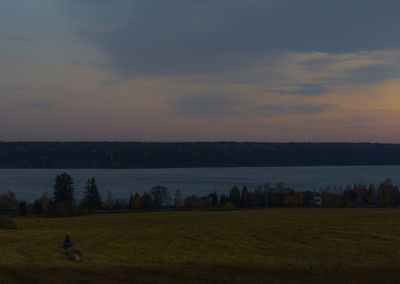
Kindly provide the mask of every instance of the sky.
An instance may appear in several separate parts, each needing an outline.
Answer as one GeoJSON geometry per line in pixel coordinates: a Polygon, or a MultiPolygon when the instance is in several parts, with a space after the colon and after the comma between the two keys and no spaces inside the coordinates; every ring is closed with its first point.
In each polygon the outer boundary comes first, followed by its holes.
{"type": "Polygon", "coordinates": [[[243,141],[276,142],[365,142],[400,143],[400,16],[400,0],[304,0],[300,1],[286,0],[116,0],[0,0],[0,141],[243,141]]]}

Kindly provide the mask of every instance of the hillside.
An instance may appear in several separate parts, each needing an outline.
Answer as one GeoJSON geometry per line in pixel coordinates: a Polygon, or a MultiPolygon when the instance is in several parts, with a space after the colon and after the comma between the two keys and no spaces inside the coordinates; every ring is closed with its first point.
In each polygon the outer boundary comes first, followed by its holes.
{"type": "Polygon", "coordinates": [[[0,142],[0,168],[170,168],[193,167],[237,167],[260,166],[307,166],[330,165],[400,165],[400,145],[392,144],[344,143],[239,143],[235,142],[167,143],[114,142],[0,142]]]}

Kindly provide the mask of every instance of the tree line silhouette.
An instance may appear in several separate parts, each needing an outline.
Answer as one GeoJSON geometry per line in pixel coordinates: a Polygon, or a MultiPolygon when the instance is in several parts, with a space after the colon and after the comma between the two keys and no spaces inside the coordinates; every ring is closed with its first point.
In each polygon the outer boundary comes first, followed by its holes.
{"type": "Polygon", "coordinates": [[[338,191],[331,191],[328,187],[318,192],[307,191],[296,191],[289,188],[285,188],[282,182],[278,183],[275,187],[271,187],[267,184],[249,190],[245,184],[241,190],[236,186],[232,187],[228,194],[217,194],[216,192],[203,196],[192,195],[184,197],[179,189],[175,190],[173,199],[170,191],[167,187],[158,185],[153,187],[149,192],[131,194],[128,199],[115,199],[109,190],[104,200],[100,195],[95,178],[88,179],[82,198],[78,201],[74,197],[74,183],[72,177],[65,172],[56,176],[53,187],[53,195],[44,194],[31,204],[17,199],[14,193],[10,191],[0,194],[0,213],[14,212],[19,215],[74,216],[99,212],[126,211],[142,211],[167,209],[171,210],[218,209],[227,209],[281,207],[311,207],[315,206],[332,207],[400,207],[400,190],[388,178],[377,187],[373,183],[368,186],[360,184],[349,186],[344,190],[338,191]]]}
{"type": "Polygon", "coordinates": [[[152,168],[217,167],[258,166],[307,166],[330,165],[400,165],[400,144],[341,143],[258,143],[220,142],[166,143],[122,142],[0,142],[0,168],[152,168]]]}

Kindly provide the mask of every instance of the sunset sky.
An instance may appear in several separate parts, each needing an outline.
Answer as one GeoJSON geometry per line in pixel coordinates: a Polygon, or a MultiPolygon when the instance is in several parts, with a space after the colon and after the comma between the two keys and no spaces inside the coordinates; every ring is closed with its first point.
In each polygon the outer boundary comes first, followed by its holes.
{"type": "Polygon", "coordinates": [[[113,141],[282,141],[297,141],[400,142],[400,0],[342,0],[331,1],[313,0],[211,0],[196,1],[188,0],[0,0],[0,141],[83,141],[90,140],[113,141]]]}

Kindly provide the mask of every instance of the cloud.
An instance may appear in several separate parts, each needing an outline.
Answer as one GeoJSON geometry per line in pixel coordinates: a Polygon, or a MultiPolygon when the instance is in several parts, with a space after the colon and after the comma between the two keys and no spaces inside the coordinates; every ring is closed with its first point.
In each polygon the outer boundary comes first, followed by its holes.
{"type": "Polygon", "coordinates": [[[318,96],[323,95],[329,92],[330,88],[321,84],[311,83],[302,83],[297,85],[297,88],[291,91],[280,89],[276,89],[266,90],[271,93],[275,93],[281,95],[289,95],[310,96],[318,96]]]}
{"type": "Polygon", "coordinates": [[[29,89],[28,87],[24,86],[18,86],[11,89],[11,90],[15,92],[21,92],[29,89]]]}
{"type": "Polygon", "coordinates": [[[344,81],[349,84],[360,84],[358,85],[375,83],[386,80],[398,78],[400,77],[400,69],[397,64],[399,64],[400,62],[396,62],[396,65],[378,65],[358,67],[353,69],[347,70],[343,73],[345,79],[340,80],[343,84],[343,80],[344,81]]]}
{"type": "Polygon", "coordinates": [[[275,104],[265,104],[254,107],[254,112],[267,117],[271,116],[288,115],[311,115],[320,114],[333,109],[337,107],[336,105],[332,104],[275,104]]]}
{"type": "Polygon", "coordinates": [[[170,104],[174,110],[178,112],[181,115],[187,117],[212,117],[214,118],[239,115],[238,114],[240,106],[248,104],[250,100],[240,96],[238,94],[227,92],[216,92],[212,93],[205,93],[185,96],[178,99],[171,100],[170,104]]]}
{"type": "Polygon", "coordinates": [[[50,101],[46,100],[37,100],[39,101],[34,101],[27,103],[24,104],[25,107],[39,109],[48,109],[52,107],[53,105],[50,101]]]}
{"type": "Polygon", "coordinates": [[[335,54],[365,50],[369,51],[400,47],[400,37],[396,37],[400,24],[398,13],[400,6],[400,1],[348,0],[326,1],[315,0],[293,1],[289,0],[249,1],[234,0],[192,1],[183,0],[157,1],[138,0],[102,1],[85,0],[73,1],[68,0],[63,2],[71,18],[70,22],[74,32],[90,43],[99,48],[108,58],[108,63],[103,66],[118,72],[122,77],[149,76],[161,76],[171,74],[179,74],[225,72],[257,64],[257,57],[278,54],[282,52],[305,52],[322,51],[335,54]]]}

